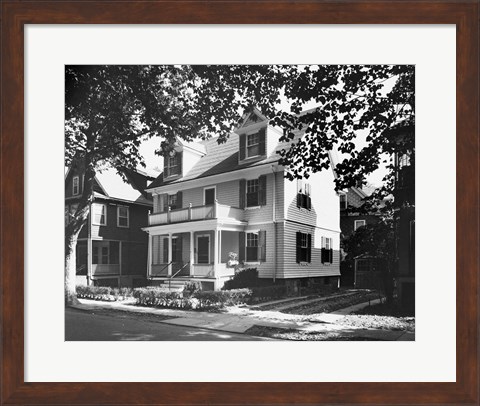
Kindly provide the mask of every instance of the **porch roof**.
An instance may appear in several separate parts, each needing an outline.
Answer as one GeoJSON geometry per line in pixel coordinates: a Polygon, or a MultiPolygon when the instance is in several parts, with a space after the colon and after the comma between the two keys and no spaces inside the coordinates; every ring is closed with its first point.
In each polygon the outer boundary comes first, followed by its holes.
{"type": "Polygon", "coordinates": [[[173,233],[172,234],[178,233],[213,230],[232,231],[243,231],[248,223],[245,221],[240,221],[221,219],[206,219],[208,220],[191,221],[180,223],[173,223],[158,225],[142,228],[142,230],[152,235],[157,235],[173,233]]]}

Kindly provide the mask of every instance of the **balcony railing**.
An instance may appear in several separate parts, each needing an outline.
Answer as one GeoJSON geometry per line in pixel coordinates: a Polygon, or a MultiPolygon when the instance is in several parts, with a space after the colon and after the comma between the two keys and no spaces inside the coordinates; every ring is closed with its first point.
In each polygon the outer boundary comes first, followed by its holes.
{"type": "Polygon", "coordinates": [[[171,210],[166,211],[168,212],[156,213],[149,215],[149,225],[158,225],[183,222],[212,219],[230,219],[240,221],[244,221],[244,210],[238,208],[217,203],[212,205],[202,206],[190,206],[186,208],[171,210]]]}

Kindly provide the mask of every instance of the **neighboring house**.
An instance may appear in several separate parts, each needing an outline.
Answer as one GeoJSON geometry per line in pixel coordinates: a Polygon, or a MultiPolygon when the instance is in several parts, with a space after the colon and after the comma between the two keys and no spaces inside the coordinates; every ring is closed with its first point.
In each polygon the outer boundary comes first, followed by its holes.
{"type": "Polygon", "coordinates": [[[289,143],[279,143],[281,130],[270,125],[268,119],[257,110],[244,117],[241,124],[225,143],[219,145],[216,138],[196,143],[186,143],[178,139],[172,154],[164,159],[164,171],[147,189],[154,197],[154,211],[149,218],[149,226],[145,228],[149,238],[149,261],[148,278],[163,282],[170,278],[201,281],[204,289],[219,289],[234,275],[235,269],[231,260],[237,258],[242,268],[257,268],[260,278],[271,279],[273,283],[284,283],[296,288],[310,280],[338,286],[340,237],[339,198],[334,189],[333,171],[325,171],[312,175],[307,182],[302,180],[289,181],[284,178],[284,170],[279,164],[277,151],[288,147],[289,143]]]}
{"type": "Polygon", "coordinates": [[[364,184],[364,187],[351,187],[340,193],[340,214],[342,259],[341,267],[342,273],[342,286],[353,286],[357,288],[381,288],[382,282],[381,268],[385,264],[377,258],[365,255],[357,258],[352,258],[346,257],[349,253],[344,251],[343,241],[352,235],[358,228],[372,224],[376,224],[379,220],[379,215],[376,213],[363,213],[359,210],[364,203],[364,199],[371,195],[375,188],[364,184]]]}
{"type": "MultiPolygon", "coordinates": [[[[394,191],[395,211],[395,225],[396,245],[398,261],[396,272],[397,294],[402,306],[406,309],[414,310],[415,306],[415,160],[414,151],[409,151],[401,154],[395,153],[395,187],[394,191]]],[[[401,143],[407,133],[412,133],[414,129],[413,125],[400,124],[391,131],[397,142],[401,143]]]]}
{"type": "Polygon", "coordinates": [[[364,199],[371,195],[375,189],[370,186],[365,186],[363,187],[351,187],[347,190],[340,193],[340,224],[342,236],[342,239],[347,238],[355,231],[359,228],[368,224],[373,224],[377,223],[379,219],[378,214],[374,213],[362,213],[355,210],[360,208],[364,203],[364,199]]]}
{"type": "MultiPolygon", "coordinates": [[[[148,239],[142,229],[148,222],[148,216],[152,208],[152,198],[144,191],[148,184],[153,178],[144,173],[138,172],[126,172],[127,183],[114,169],[105,169],[96,173],[94,185],[94,198],[87,223],[82,229],[79,236],[76,251],[77,273],[77,284],[119,286],[138,286],[146,283],[148,239]]],[[[84,172],[81,165],[75,163],[68,171],[65,178],[65,222],[69,222],[69,216],[76,211],[80,197],[83,192],[83,186],[84,172]]]]}

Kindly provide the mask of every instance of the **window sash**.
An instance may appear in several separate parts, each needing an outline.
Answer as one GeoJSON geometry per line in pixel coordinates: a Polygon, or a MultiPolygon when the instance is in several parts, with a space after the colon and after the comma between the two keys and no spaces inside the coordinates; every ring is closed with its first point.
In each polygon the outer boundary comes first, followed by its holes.
{"type": "Polygon", "coordinates": [[[366,221],[364,220],[355,220],[354,223],[354,231],[358,230],[357,229],[366,225],[366,221]]]}
{"type": "Polygon", "coordinates": [[[118,209],[118,221],[117,225],[121,227],[128,227],[129,225],[129,208],[127,207],[119,206],[118,209]]]}
{"type": "Polygon", "coordinates": [[[173,195],[169,195],[168,200],[169,206],[171,210],[173,210],[177,208],[177,195],[175,194],[171,194],[173,195]]]}
{"type": "Polygon", "coordinates": [[[167,165],[169,176],[174,175],[179,173],[179,167],[178,156],[176,155],[172,156],[169,156],[167,161],[167,165]]]}
{"type": "Polygon", "coordinates": [[[260,140],[259,133],[254,133],[256,134],[251,134],[247,135],[246,144],[246,157],[252,157],[260,155],[260,140]]]}
{"type": "Polygon", "coordinates": [[[93,207],[93,220],[94,224],[99,225],[106,225],[106,206],[103,204],[94,204],[93,207]]]}

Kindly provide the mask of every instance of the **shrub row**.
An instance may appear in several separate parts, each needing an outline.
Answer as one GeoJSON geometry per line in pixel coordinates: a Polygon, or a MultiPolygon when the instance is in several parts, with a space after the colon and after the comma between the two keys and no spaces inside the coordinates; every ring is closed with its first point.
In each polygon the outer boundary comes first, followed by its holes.
{"type": "Polygon", "coordinates": [[[97,300],[112,301],[124,300],[127,298],[132,297],[133,292],[131,288],[117,288],[97,286],[86,286],[80,285],[76,287],[77,297],[82,298],[97,300]]]}
{"type": "Polygon", "coordinates": [[[155,288],[139,288],[134,290],[133,295],[135,297],[137,304],[145,306],[171,308],[194,309],[205,309],[220,308],[226,305],[233,305],[247,302],[253,293],[248,289],[241,289],[226,291],[195,291],[191,296],[182,294],[177,292],[169,292],[161,288],[155,288]]]}

